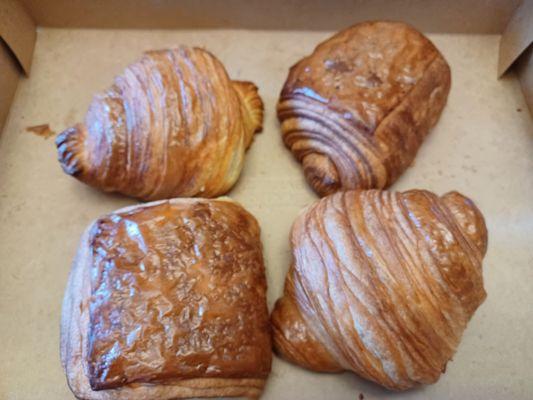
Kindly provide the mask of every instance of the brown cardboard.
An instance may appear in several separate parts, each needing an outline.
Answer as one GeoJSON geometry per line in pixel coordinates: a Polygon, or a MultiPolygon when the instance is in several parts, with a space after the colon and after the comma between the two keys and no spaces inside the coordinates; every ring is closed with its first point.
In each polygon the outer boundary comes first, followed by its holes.
{"type": "Polygon", "coordinates": [[[396,19],[410,23],[427,32],[485,33],[501,33],[516,7],[520,4],[520,0],[470,0],[454,1],[432,0],[292,0],[223,0],[114,0],[98,1],[76,0],[23,0],[39,25],[54,27],[138,28],[177,29],[225,28],[308,30],[335,30],[369,19],[396,19]]]}
{"type": "Polygon", "coordinates": [[[22,71],[10,50],[2,39],[0,39],[0,134],[10,109],[11,103],[16,90],[20,75],[22,71]]]}
{"type": "Polygon", "coordinates": [[[29,72],[31,64],[34,46],[36,38],[36,29],[32,19],[26,11],[23,5],[16,0],[2,0],[0,3],[0,133],[8,114],[12,99],[15,94],[17,84],[21,74],[29,72]]]}
{"type": "Polygon", "coordinates": [[[531,114],[533,117],[533,46],[530,45],[527,51],[522,54],[518,62],[516,68],[516,73],[521,85],[524,96],[529,108],[531,114]]]}
{"type": "Polygon", "coordinates": [[[533,47],[533,0],[524,0],[520,6],[515,11],[502,34],[500,42],[498,65],[498,76],[501,77],[516,63],[515,69],[519,80],[527,103],[530,110],[533,110],[533,64],[531,61],[531,47],[533,47]],[[525,53],[529,46],[529,53],[525,53]]]}
{"type": "Polygon", "coordinates": [[[533,0],[524,0],[520,6],[516,9],[502,34],[499,51],[498,70],[498,76],[502,76],[508,69],[519,57],[533,41],[533,0]]]}
{"type": "Polygon", "coordinates": [[[36,37],[36,27],[31,17],[26,11],[22,3],[17,0],[2,0],[0,3],[0,36],[9,47],[26,73],[27,75],[30,70],[32,58],[36,37]]]}
{"type": "MultiPolygon", "coordinates": [[[[182,30],[176,31],[138,30],[88,30],[40,28],[30,78],[21,80],[0,144],[0,337],[2,360],[0,364],[0,399],[72,400],[59,360],[59,322],[61,302],[67,276],[81,233],[95,217],[137,201],[120,196],[101,193],[82,184],[61,172],[52,138],[48,140],[25,131],[28,126],[47,124],[57,132],[81,120],[94,93],[108,87],[114,76],[146,50],[184,44],[205,46],[221,59],[232,78],[253,80],[259,87],[266,109],[263,133],[257,135],[247,155],[241,179],[228,195],[241,203],[257,217],[261,226],[268,283],[269,307],[280,296],[290,259],[288,237],[290,226],[300,209],[317,199],[306,184],[300,167],[282,143],[274,106],[289,67],[332,32],[313,31],[182,30]]],[[[455,189],[473,198],[486,217],[489,234],[489,246],[483,269],[488,298],[469,323],[458,351],[438,384],[407,392],[391,394],[350,374],[316,374],[288,364],[276,357],[263,399],[318,400],[355,400],[363,393],[365,400],[490,399],[524,400],[533,398],[531,371],[533,356],[532,280],[533,194],[533,126],[515,73],[495,80],[500,35],[431,34],[431,38],[446,57],[452,69],[452,90],[442,117],[421,148],[414,164],[391,189],[427,188],[441,194],[455,189]]]]}

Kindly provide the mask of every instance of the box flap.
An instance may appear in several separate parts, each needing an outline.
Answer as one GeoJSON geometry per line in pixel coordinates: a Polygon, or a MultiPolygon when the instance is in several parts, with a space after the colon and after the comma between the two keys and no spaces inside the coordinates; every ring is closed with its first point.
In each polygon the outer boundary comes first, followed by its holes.
{"type": "Polygon", "coordinates": [[[26,11],[23,5],[17,0],[2,0],[0,3],[0,36],[10,49],[18,61],[25,73],[28,74],[30,69],[34,47],[36,39],[36,27],[34,21],[26,11]]]}
{"type": "Polygon", "coordinates": [[[533,0],[524,0],[520,6],[516,10],[510,20],[501,37],[499,53],[498,73],[498,77],[501,77],[520,56],[533,42],[533,0]]]}
{"type": "Polygon", "coordinates": [[[15,93],[21,74],[21,69],[16,60],[13,56],[11,51],[0,37],[0,118],[0,134],[2,131],[3,125],[7,118],[13,97],[15,93]]]}
{"type": "Polygon", "coordinates": [[[522,90],[527,104],[531,114],[533,117],[533,45],[530,45],[528,49],[521,55],[517,63],[516,68],[516,72],[521,85],[522,90]]]}
{"type": "Polygon", "coordinates": [[[236,28],[290,30],[336,30],[369,19],[394,19],[408,22],[424,32],[486,33],[501,34],[509,19],[522,0],[468,0],[454,1],[432,0],[292,0],[223,0],[107,0],[103,1],[73,0],[22,0],[39,26],[87,28],[170,29],[236,28]]]}

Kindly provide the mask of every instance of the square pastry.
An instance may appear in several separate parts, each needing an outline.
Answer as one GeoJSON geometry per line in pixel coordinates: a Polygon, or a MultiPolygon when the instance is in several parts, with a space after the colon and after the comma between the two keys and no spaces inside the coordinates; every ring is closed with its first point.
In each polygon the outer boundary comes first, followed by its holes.
{"type": "Polygon", "coordinates": [[[258,223],[253,216],[232,200],[174,199],[129,207],[99,219],[89,226],[82,238],[70,275],[64,299],[61,326],[61,357],[69,386],[77,398],[90,400],[141,399],[174,399],[194,397],[259,397],[271,368],[271,343],[266,296],[266,283],[258,223]]]}

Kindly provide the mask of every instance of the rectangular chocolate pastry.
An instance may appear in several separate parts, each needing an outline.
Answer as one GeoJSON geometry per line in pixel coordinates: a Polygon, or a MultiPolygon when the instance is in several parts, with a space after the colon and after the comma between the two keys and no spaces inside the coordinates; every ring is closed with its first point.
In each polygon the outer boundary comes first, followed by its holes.
{"type": "Polygon", "coordinates": [[[259,227],[256,220],[239,205],[229,200],[175,199],[126,208],[99,219],[88,228],[82,239],[77,257],[74,262],[65,295],[61,328],[61,356],[70,388],[78,398],[91,400],[112,399],[171,399],[193,397],[257,397],[261,392],[271,366],[271,347],[266,298],[266,286],[259,227]]]}

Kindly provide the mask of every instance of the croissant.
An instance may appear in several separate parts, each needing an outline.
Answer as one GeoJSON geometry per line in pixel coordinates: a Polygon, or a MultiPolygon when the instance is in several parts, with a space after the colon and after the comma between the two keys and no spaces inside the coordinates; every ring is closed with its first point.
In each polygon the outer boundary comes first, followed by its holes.
{"type": "Polygon", "coordinates": [[[137,62],[127,67],[106,92],[95,96],[86,115],[85,122],[63,131],[56,139],[59,161],[64,171],[85,183],[108,192],[118,192],[144,200],[153,200],[174,197],[214,197],[227,192],[237,180],[242,169],[245,150],[250,146],[254,133],[262,129],[263,105],[256,86],[250,82],[231,81],[221,62],[205,49],[182,47],[174,49],[148,52],[137,62]]]}
{"type": "Polygon", "coordinates": [[[275,350],[289,361],[315,371],[333,372],[351,370],[362,377],[394,390],[404,390],[418,385],[436,382],[457,348],[468,321],[485,298],[481,264],[487,248],[487,232],[483,217],[471,200],[454,191],[440,197],[428,191],[415,190],[399,193],[375,190],[340,192],[322,199],[302,212],[295,221],[291,234],[293,261],[286,279],[283,297],[277,301],[271,317],[275,350]]]}
{"type": "Polygon", "coordinates": [[[392,184],[412,162],[429,129],[436,123],[446,102],[451,80],[449,67],[442,55],[428,39],[411,27],[403,23],[378,21],[361,23],[340,32],[318,45],[312,54],[304,58],[292,67],[282,90],[277,107],[284,142],[302,164],[306,180],[319,195],[327,195],[341,189],[382,189],[392,184]]]}
{"type": "Polygon", "coordinates": [[[98,219],[85,232],[72,268],[64,299],[61,326],[61,358],[69,386],[79,400],[172,400],[194,397],[259,397],[270,371],[272,354],[269,320],[266,299],[266,283],[258,223],[253,216],[229,199],[172,199],[125,208],[98,219]]]}

